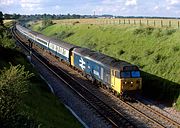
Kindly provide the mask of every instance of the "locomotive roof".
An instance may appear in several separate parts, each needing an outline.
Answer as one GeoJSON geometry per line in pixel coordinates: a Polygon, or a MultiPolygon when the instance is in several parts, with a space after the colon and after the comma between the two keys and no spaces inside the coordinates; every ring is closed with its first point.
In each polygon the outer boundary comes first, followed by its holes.
{"type": "Polygon", "coordinates": [[[62,41],[52,38],[51,38],[50,42],[56,45],[64,48],[69,50],[70,49],[78,46],[62,41]]]}
{"type": "Polygon", "coordinates": [[[96,62],[104,64],[104,65],[112,67],[118,70],[122,70],[124,66],[135,66],[131,64],[122,60],[118,60],[116,59],[101,53],[93,51],[89,49],[85,48],[76,48],[73,50],[74,52],[89,58],[92,60],[95,60],[96,62]]]}

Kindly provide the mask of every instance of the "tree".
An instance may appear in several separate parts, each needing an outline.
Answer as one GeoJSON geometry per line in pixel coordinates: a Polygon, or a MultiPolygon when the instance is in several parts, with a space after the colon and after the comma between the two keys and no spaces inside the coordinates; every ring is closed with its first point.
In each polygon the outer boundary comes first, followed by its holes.
{"type": "Polygon", "coordinates": [[[13,19],[18,19],[22,16],[19,14],[18,14],[14,13],[12,16],[13,19]]]}
{"type": "Polygon", "coordinates": [[[42,22],[42,28],[40,29],[43,29],[51,25],[53,25],[53,24],[52,20],[45,18],[44,19],[42,22]]]}
{"type": "Polygon", "coordinates": [[[0,10],[0,26],[4,26],[3,23],[3,14],[0,10]]]}
{"type": "Polygon", "coordinates": [[[4,19],[12,19],[12,15],[10,14],[4,14],[4,19]]]}

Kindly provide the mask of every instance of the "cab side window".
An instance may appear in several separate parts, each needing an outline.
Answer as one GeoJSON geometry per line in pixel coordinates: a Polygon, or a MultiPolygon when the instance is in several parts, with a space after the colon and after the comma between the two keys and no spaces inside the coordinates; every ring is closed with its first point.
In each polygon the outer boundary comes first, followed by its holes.
{"type": "Polygon", "coordinates": [[[115,77],[120,78],[120,72],[116,71],[115,72],[115,77]]]}
{"type": "Polygon", "coordinates": [[[113,69],[112,72],[112,76],[115,76],[114,71],[113,69]]]}

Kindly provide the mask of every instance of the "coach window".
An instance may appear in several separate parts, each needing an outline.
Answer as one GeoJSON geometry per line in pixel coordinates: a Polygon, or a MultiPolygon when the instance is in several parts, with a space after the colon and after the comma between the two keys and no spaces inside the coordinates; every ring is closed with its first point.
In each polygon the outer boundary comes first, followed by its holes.
{"type": "Polygon", "coordinates": [[[63,50],[63,54],[65,55],[66,54],[66,50],[64,48],[63,50]]]}

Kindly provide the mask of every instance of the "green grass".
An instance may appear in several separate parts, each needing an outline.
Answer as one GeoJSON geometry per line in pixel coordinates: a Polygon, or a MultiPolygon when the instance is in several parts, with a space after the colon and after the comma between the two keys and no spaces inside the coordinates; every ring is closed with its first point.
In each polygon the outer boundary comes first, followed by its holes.
{"type": "MultiPolygon", "coordinates": [[[[151,85],[146,82],[143,86],[149,88],[153,91],[154,90],[157,94],[150,93],[155,97],[163,97],[167,97],[172,99],[173,95],[175,95],[175,99],[178,107],[176,108],[180,109],[179,105],[180,103],[180,98],[178,99],[180,88],[180,62],[179,64],[180,56],[180,39],[179,41],[180,29],[162,28],[157,28],[142,26],[139,27],[135,26],[128,27],[130,26],[108,25],[92,25],[84,24],[68,25],[57,24],[50,26],[40,32],[48,36],[52,36],[61,39],[76,45],[86,47],[103,53],[116,58],[130,62],[130,63],[138,65],[141,69],[141,70],[145,72],[144,80],[146,80],[146,77],[150,75],[151,80],[155,79],[158,80],[157,85],[151,85]],[[177,90],[176,94],[174,94],[174,91],[170,91],[172,86],[169,85],[176,85],[177,90]],[[63,36],[69,34],[67,33],[74,33],[69,36],[63,36]],[[160,93],[164,93],[164,96],[160,93]],[[157,92],[155,91],[157,88],[157,92]]],[[[37,24],[32,27],[36,28],[39,24],[37,24]]]]}
{"type": "MultiPolygon", "coordinates": [[[[8,67],[10,66],[9,62],[13,65],[19,65],[17,64],[25,65],[26,69],[25,70],[32,72],[36,75],[30,79],[29,86],[29,91],[25,94],[24,94],[22,102],[18,108],[18,110],[24,121],[27,117],[27,119],[31,119],[35,121],[38,125],[38,127],[45,128],[57,128],[61,127],[66,128],[77,128],[82,127],[82,126],[57,98],[49,91],[47,86],[45,82],[38,76],[38,74],[33,68],[27,61],[25,56],[21,53],[14,49],[12,49],[4,48],[0,46],[0,54],[4,56],[0,56],[0,71],[1,69],[2,71],[3,67],[8,67]]],[[[22,122],[21,119],[20,122],[22,122]]]]}
{"type": "Polygon", "coordinates": [[[73,127],[77,128],[82,127],[81,125],[71,114],[59,100],[53,95],[52,95],[46,87],[47,85],[43,82],[42,81],[38,83],[35,83],[31,86],[30,91],[24,98],[23,100],[24,104],[21,109],[21,113],[24,115],[30,116],[34,118],[42,128],[48,128],[52,127],[59,128],[59,127],[68,128],[73,127]]]}

